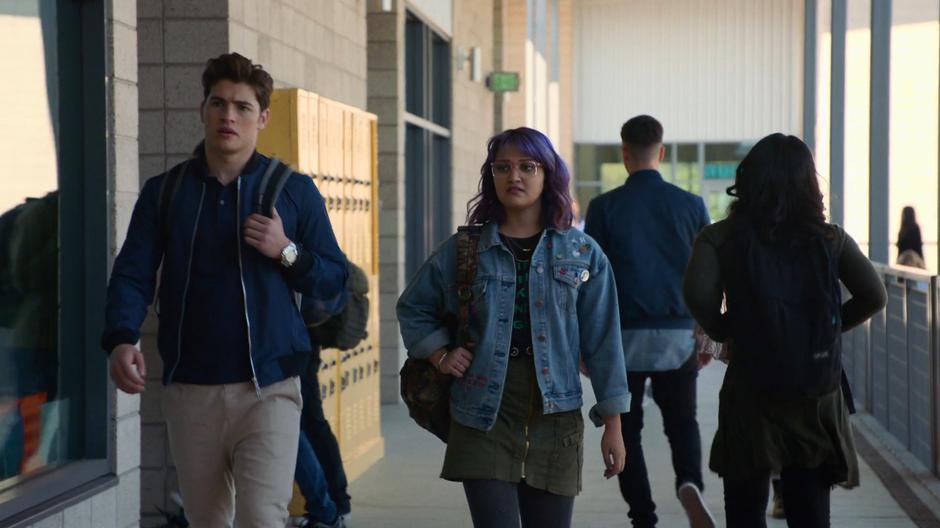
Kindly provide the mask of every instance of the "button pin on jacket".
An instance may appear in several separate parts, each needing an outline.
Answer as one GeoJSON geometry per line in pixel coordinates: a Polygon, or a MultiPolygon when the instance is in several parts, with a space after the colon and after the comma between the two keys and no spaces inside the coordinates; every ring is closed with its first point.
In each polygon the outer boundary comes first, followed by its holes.
{"type": "Polygon", "coordinates": [[[581,282],[586,282],[589,280],[590,276],[590,272],[587,270],[583,270],[580,275],[580,278],[579,276],[581,282]]]}

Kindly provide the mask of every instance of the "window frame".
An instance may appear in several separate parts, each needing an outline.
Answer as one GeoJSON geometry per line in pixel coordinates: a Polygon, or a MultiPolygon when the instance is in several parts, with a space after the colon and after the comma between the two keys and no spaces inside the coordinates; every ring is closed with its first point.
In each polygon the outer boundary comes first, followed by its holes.
{"type": "Polygon", "coordinates": [[[405,140],[405,199],[407,205],[405,247],[405,266],[407,276],[411,276],[436,246],[451,234],[452,184],[452,118],[453,92],[452,88],[453,62],[450,38],[438,30],[417,12],[408,8],[405,19],[405,95],[406,107],[403,115],[405,140]]]}
{"type": "Polygon", "coordinates": [[[85,364],[82,409],[84,433],[82,458],[25,479],[0,493],[0,524],[13,527],[28,525],[116,485],[114,443],[114,391],[109,382],[105,357],[99,346],[99,333],[104,324],[104,308],[108,274],[110,270],[109,253],[111,225],[109,201],[114,191],[108,164],[106,18],[104,0],[56,0],[58,70],[61,88],[58,101],[59,233],[59,304],[59,354],[78,354],[85,364]],[[75,178],[63,176],[77,168],[75,178]]]}

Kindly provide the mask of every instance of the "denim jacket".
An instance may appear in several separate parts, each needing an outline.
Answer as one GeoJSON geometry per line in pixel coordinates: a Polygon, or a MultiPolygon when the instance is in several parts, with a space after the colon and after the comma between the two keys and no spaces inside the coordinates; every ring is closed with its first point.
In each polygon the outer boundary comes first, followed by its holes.
{"type": "MultiPolygon", "coordinates": [[[[544,232],[532,256],[529,283],[529,297],[534,359],[543,410],[546,414],[575,410],[582,406],[582,389],[579,374],[579,360],[582,356],[590,372],[597,403],[588,413],[595,425],[601,425],[605,416],[628,411],[630,401],[624,364],[615,281],[607,258],[592,238],[577,230],[558,230],[550,228],[544,232]]],[[[479,244],[479,261],[472,292],[469,336],[474,345],[472,364],[463,377],[455,379],[451,389],[451,415],[458,423],[481,430],[490,430],[495,423],[503,392],[509,358],[516,279],[513,254],[500,240],[496,222],[484,225],[479,244]]],[[[445,313],[457,313],[456,274],[456,236],[452,236],[431,255],[418,271],[398,301],[397,312],[402,336],[410,357],[424,359],[442,347],[452,346],[453,339],[443,321],[445,313]]]]}

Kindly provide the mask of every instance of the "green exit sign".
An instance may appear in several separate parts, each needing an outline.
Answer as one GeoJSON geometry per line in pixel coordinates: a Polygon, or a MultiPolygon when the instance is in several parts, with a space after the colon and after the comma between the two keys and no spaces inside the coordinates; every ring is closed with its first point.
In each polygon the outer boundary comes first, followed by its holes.
{"type": "Polygon", "coordinates": [[[487,85],[490,90],[494,92],[514,92],[519,90],[519,83],[520,85],[519,74],[516,72],[492,72],[487,78],[487,85]]]}

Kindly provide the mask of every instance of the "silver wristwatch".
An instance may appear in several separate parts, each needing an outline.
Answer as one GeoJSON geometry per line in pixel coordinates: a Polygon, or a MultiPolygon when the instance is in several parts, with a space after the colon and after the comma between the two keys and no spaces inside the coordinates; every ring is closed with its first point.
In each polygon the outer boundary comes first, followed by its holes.
{"type": "Polygon", "coordinates": [[[286,268],[290,268],[296,261],[298,256],[298,252],[296,244],[291,242],[281,251],[280,258],[280,262],[282,266],[286,268]]]}

